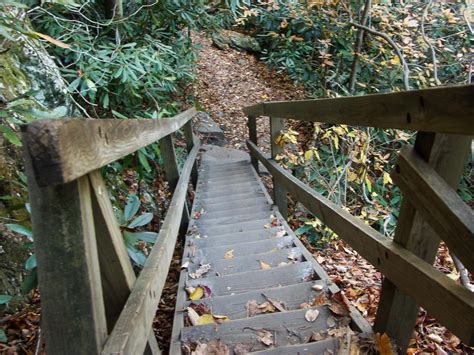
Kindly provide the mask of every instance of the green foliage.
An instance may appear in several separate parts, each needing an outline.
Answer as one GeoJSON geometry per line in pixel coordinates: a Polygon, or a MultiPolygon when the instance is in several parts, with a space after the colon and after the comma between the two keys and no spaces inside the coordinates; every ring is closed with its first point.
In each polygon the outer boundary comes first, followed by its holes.
{"type": "Polygon", "coordinates": [[[120,209],[116,209],[116,216],[121,226],[126,247],[130,258],[139,266],[143,266],[147,257],[144,253],[144,245],[141,245],[141,248],[138,247],[139,243],[142,242],[153,244],[158,236],[158,233],[153,232],[133,231],[140,227],[145,226],[151,222],[153,218],[153,214],[148,212],[136,216],[140,208],[141,204],[140,199],[135,195],[133,194],[128,196],[126,204],[123,213],[120,209]]]}

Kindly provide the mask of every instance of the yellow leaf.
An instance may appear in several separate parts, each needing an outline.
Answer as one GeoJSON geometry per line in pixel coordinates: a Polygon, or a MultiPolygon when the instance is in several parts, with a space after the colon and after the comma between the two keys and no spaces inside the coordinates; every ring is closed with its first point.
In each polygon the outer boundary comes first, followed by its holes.
{"type": "Polygon", "coordinates": [[[65,49],[69,49],[70,47],[69,45],[63,42],[53,38],[49,36],[38,32],[32,31],[29,33],[34,34],[34,35],[44,39],[49,42],[56,45],[57,46],[65,49]]]}
{"type": "Polygon", "coordinates": [[[230,259],[234,257],[233,253],[234,251],[234,249],[230,249],[232,250],[227,251],[224,256],[224,259],[230,259]]]}
{"type": "Polygon", "coordinates": [[[260,262],[261,269],[270,269],[271,267],[270,265],[262,261],[260,261],[260,262]]]}
{"type": "Polygon", "coordinates": [[[336,135],[332,137],[336,150],[337,149],[339,148],[339,139],[337,135],[336,135]]]}
{"type": "Polygon", "coordinates": [[[367,175],[365,178],[365,180],[367,187],[368,191],[371,192],[372,190],[372,185],[370,180],[367,175]]]}
{"type": "Polygon", "coordinates": [[[224,315],[213,315],[214,320],[218,323],[222,323],[226,321],[229,321],[230,319],[230,318],[224,315]]]}
{"type": "Polygon", "coordinates": [[[333,127],[332,130],[339,135],[341,135],[345,134],[345,132],[343,128],[339,126],[335,126],[337,127],[333,127]]]}
{"type": "Polygon", "coordinates": [[[312,159],[313,155],[313,151],[311,150],[309,150],[305,152],[304,157],[306,161],[307,159],[307,161],[312,159]]]}
{"type": "Polygon", "coordinates": [[[201,315],[197,321],[198,326],[199,325],[208,324],[213,324],[214,322],[214,318],[212,314],[203,314],[202,317],[201,315]]]}
{"type": "Polygon", "coordinates": [[[204,289],[200,287],[198,287],[190,294],[189,298],[192,300],[198,300],[202,298],[204,294],[204,289]]]}
{"type": "Polygon", "coordinates": [[[282,21],[280,25],[281,28],[283,29],[288,27],[288,23],[286,19],[282,21]]]}
{"type": "Polygon", "coordinates": [[[347,177],[349,182],[351,182],[357,180],[358,177],[357,174],[356,174],[350,170],[347,170],[347,177]]]}
{"type": "Polygon", "coordinates": [[[388,183],[393,184],[393,182],[391,178],[389,173],[385,172],[383,174],[383,184],[386,185],[388,183]]]}

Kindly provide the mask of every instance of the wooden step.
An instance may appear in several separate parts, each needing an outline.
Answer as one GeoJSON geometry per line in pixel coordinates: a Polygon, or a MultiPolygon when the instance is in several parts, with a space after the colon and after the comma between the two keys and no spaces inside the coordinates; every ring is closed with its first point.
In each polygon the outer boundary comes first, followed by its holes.
{"type": "Polygon", "coordinates": [[[232,201],[219,202],[211,203],[205,203],[201,200],[197,203],[198,205],[197,210],[204,209],[205,213],[217,212],[221,212],[238,209],[253,208],[258,207],[256,208],[261,208],[266,207],[271,208],[272,206],[263,196],[261,197],[249,198],[240,200],[236,203],[232,201]]]}
{"type": "Polygon", "coordinates": [[[293,247],[293,248],[274,250],[261,253],[254,253],[230,259],[217,259],[209,260],[209,258],[200,258],[199,255],[190,259],[194,262],[188,267],[189,272],[194,272],[203,264],[210,264],[211,269],[205,276],[220,276],[244,272],[260,270],[267,267],[280,267],[291,263],[303,261],[303,256],[300,249],[297,247],[293,247]],[[292,259],[288,259],[290,255],[292,259]]]}
{"type": "Polygon", "coordinates": [[[264,212],[268,214],[268,213],[272,213],[271,205],[267,204],[263,204],[259,206],[252,206],[238,207],[234,205],[233,209],[216,210],[212,211],[208,211],[204,209],[205,212],[200,219],[202,221],[210,221],[221,218],[236,216],[241,216],[251,214],[257,215],[264,212]]]}
{"type": "Polygon", "coordinates": [[[225,260],[225,256],[228,252],[232,251],[233,258],[249,255],[274,251],[286,248],[294,247],[294,241],[292,236],[285,236],[285,237],[266,240],[235,244],[233,245],[217,245],[204,248],[195,248],[193,252],[195,256],[194,256],[193,260],[198,260],[203,262],[210,263],[221,260],[225,260]]]}
{"type": "Polygon", "coordinates": [[[218,195],[223,194],[227,195],[239,193],[241,191],[245,192],[246,190],[248,191],[252,190],[253,191],[260,189],[260,185],[255,181],[246,181],[237,184],[226,186],[213,187],[205,186],[201,186],[197,191],[196,196],[204,196],[208,197],[210,195],[218,195]]]}
{"type": "Polygon", "coordinates": [[[198,187],[205,186],[219,187],[232,185],[235,184],[248,181],[254,182],[258,182],[254,174],[247,174],[243,175],[233,176],[229,178],[228,177],[215,179],[216,178],[204,179],[200,179],[199,184],[198,182],[198,187]]]}
{"type": "Polygon", "coordinates": [[[196,287],[200,285],[204,285],[210,288],[213,296],[221,296],[249,292],[249,291],[290,285],[313,280],[317,277],[310,262],[302,262],[265,270],[260,270],[221,276],[216,276],[193,280],[186,280],[186,285],[196,287]]]}
{"type": "Polygon", "coordinates": [[[244,191],[240,193],[231,195],[231,196],[224,194],[219,195],[221,196],[212,196],[208,197],[204,196],[197,196],[197,206],[203,205],[204,206],[211,204],[221,203],[226,202],[232,202],[239,203],[239,201],[246,201],[253,198],[265,198],[265,193],[260,190],[256,191],[244,191]]]}
{"type": "Polygon", "coordinates": [[[235,179],[252,178],[256,178],[255,174],[249,169],[248,171],[241,172],[234,174],[233,172],[230,177],[228,176],[222,176],[204,175],[200,175],[199,178],[199,182],[205,183],[210,181],[218,183],[225,182],[229,180],[230,179],[235,179]]]}
{"type": "MultiPolygon", "coordinates": [[[[287,310],[299,310],[301,304],[310,302],[317,296],[323,292],[327,292],[327,287],[324,281],[320,280],[310,282],[306,282],[288,286],[263,289],[234,295],[206,298],[196,301],[190,301],[186,302],[185,307],[192,303],[197,304],[206,304],[212,311],[215,314],[228,316],[232,320],[239,319],[248,317],[247,302],[254,300],[260,305],[269,299],[280,302],[285,306],[287,310]],[[320,285],[324,289],[320,291],[316,291],[311,288],[315,285],[320,285]]],[[[258,317],[264,314],[260,314],[253,317],[258,317]]]]}
{"type": "Polygon", "coordinates": [[[251,221],[257,219],[271,218],[270,217],[273,211],[269,209],[255,213],[250,212],[243,214],[234,214],[230,212],[225,216],[219,216],[216,218],[209,217],[204,214],[198,219],[193,219],[192,223],[198,227],[205,225],[207,227],[217,226],[221,226],[244,222],[251,221]]]}
{"type": "Polygon", "coordinates": [[[321,341],[298,345],[294,345],[253,352],[249,354],[268,355],[317,355],[336,354],[340,346],[340,340],[337,338],[328,337],[330,338],[321,341]]]}
{"type": "Polygon", "coordinates": [[[328,329],[327,320],[331,314],[326,306],[312,308],[319,311],[319,315],[314,322],[309,322],[305,319],[306,309],[268,314],[256,317],[228,321],[218,325],[212,324],[202,325],[190,327],[186,327],[181,330],[181,339],[185,344],[196,343],[205,343],[215,339],[219,339],[231,349],[240,344],[252,344],[251,351],[268,350],[268,346],[259,340],[259,331],[266,330],[271,334],[274,346],[279,347],[304,344],[307,344],[313,332],[317,332],[328,329]]]}
{"type": "Polygon", "coordinates": [[[220,226],[208,226],[210,227],[203,226],[199,226],[198,230],[201,235],[206,235],[211,236],[215,235],[232,233],[236,232],[253,231],[257,229],[262,229],[266,225],[271,223],[271,218],[266,218],[252,221],[238,223],[220,226]]]}
{"type": "Polygon", "coordinates": [[[244,243],[253,242],[262,240],[266,240],[275,238],[279,235],[281,237],[286,236],[281,233],[281,229],[277,227],[269,229],[264,229],[260,228],[256,230],[234,233],[215,235],[210,236],[204,235],[199,235],[199,237],[193,236],[189,236],[187,240],[188,245],[195,245],[199,248],[211,247],[217,244],[215,238],[219,238],[218,244],[221,246],[244,243]]]}

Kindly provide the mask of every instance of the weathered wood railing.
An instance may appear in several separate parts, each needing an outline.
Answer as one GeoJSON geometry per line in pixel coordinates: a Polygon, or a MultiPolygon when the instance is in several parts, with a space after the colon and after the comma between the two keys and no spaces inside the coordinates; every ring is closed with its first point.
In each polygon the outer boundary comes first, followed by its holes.
{"type": "Polygon", "coordinates": [[[258,160],[272,173],[274,184],[274,200],[279,209],[286,212],[287,208],[286,196],[288,192],[303,205],[385,275],[375,326],[376,332],[385,332],[396,340],[401,350],[406,348],[413,331],[419,307],[423,307],[471,347],[474,343],[474,294],[445,275],[432,266],[441,238],[469,270],[474,271],[474,213],[459,197],[456,191],[474,132],[474,86],[461,86],[395,93],[330,99],[261,103],[243,109],[248,116],[249,138],[248,144],[253,165],[258,170],[258,160]],[[418,131],[415,147],[407,146],[401,151],[395,170],[392,174],[393,179],[399,186],[404,195],[394,240],[387,238],[300,181],[278,164],[274,159],[281,149],[275,141],[283,127],[282,118],[326,123],[414,130],[418,131]],[[264,155],[257,147],[256,120],[257,116],[269,116],[271,123],[271,158],[264,155]]]}
{"type": "Polygon", "coordinates": [[[199,145],[193,136],[191,121],[197,110],[192,108],[172,118],[156,120],[88,120],[82,119],[37,121],[22,128],[28,179],[42,304],[42,326],[48,354],[121,354],[160,353],[152,328],[152,324],[164,285],[182,221],[187,222],[186,196],[190,178],[195,185],[197,176],[196,161],[199,145]],[[120,229],[114,215],[105,184],[98,169],[158,140],[164,161],[167,178],[174,192],[172,200],[155,244],[140,275],[136,278],[124,245],[120,229]],[[176,162],[172,134],[182,127],[187,142],[188,156],[180,175],[176,162]]]}

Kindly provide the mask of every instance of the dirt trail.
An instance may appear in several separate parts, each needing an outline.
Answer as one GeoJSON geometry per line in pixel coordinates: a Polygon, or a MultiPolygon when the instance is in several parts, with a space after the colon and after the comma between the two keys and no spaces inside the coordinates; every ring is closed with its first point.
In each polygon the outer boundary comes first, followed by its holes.
{"type": "MultiPolygon", "coordinates": [[[[247,120],[241,107],[263,101],[273,100],[291,100],[304,98],[304,90],[300,87],[295,86],[289,79],[272,71],[263,63],[257,60],[254,55],[244,52],[240,52],[233,49],[221,50],[214,47],[209,39],[202,35],[195,34],[192,41],[201,47],[198,51],[199,56],[197,64],[197,80],[194,90],[198,103],[210,114],[212,119],[222,127],[230,146],[240,149],[244,148],[247,135],[247,120]]],[[[268,124],[258,124],[258,134],[264,142],[268,142],[268,124]]]]}

